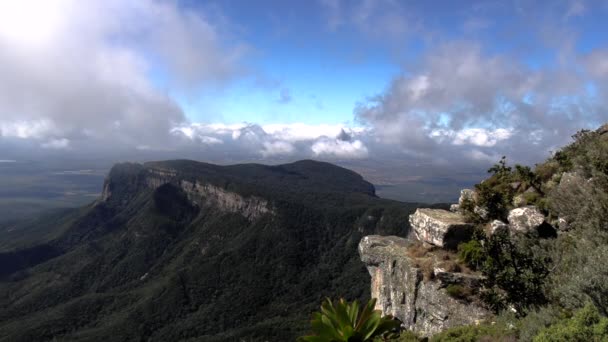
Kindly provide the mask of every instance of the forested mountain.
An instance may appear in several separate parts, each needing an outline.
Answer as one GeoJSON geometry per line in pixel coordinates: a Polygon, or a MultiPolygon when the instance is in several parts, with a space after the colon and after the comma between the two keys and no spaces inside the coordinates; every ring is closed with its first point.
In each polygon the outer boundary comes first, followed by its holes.
{"type": "Polygon", "coordinates": [[[408,235],[408,216],[417,206],[377,198],[373,186],[356,173],[330,164],[310,161],[274,166],[251,164],[220,166],[185,160],[141,164],[119,164],[112,168],[106,180],[101,198],[84,208],[56,213],[15,228],[24,234],[14,234],[14,240],[2,242],[0,257],[0,341],[99,341],[164,341],[187,340],[216,341],[244,339],[248,341],[288,341],[307,332],[310,314],[325,296],[365,300],[369,295],[370,277],[355,251],[361,237],[370,234],[408,235]]]}

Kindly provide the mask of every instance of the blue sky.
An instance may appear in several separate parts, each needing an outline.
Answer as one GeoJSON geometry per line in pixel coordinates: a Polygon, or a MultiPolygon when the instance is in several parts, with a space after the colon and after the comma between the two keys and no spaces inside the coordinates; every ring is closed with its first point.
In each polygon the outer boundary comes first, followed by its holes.
{"type": "Polygon", "coordinates": [[[359,20],[352,18],[365,1],[267,1],[182,2],[184,7],[219,15],[225,21],[229,21],[234,40],[246,41],[251,49],[244,62],[248,74],[220,91],[201,94],[194,99],[180,98],[187,116],[194,121],[235,123],[245,121],[263,124],[281,122],[285,123],[302,122],[311,124],[328,123],[354,123],[353,110],[357,103],[382,92],[391,79],[401,70],[414,72],[418,57],[434,45],[451,40],[470,40],[479,42],[485,52],[519,59],[533,69],[551,68],[559,62],[561,38],[575,39],[573,50],[581,53],[590,52],[606,43],[601,37],[606,28],[607,5],[599,2],[569,1],[534,2],[530,1],[499,2],[485,1],[427,1],[423,2],[385,1],[370,2],[369,17],[359,20]],[[395,32],[375,21],[389,14],[397,16],[395,32]],[[333,18],[330,2],[337,5],[340,18],[333,18]],[[290,99],[279,100],[281,91],[288,93],[290,99]]]}

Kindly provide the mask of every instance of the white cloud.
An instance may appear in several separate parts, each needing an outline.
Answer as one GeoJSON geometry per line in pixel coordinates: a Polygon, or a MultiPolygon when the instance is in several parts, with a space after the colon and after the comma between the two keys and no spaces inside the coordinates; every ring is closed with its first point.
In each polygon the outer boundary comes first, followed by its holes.
{"type": "Polygon", "coordinates": [[[292,155],[295,151],[295,147],[291,143],[284,141],[274,141],[272,142],[264,142],[263,145],[264,147],[261,153],[264,157],[274,156],[281,155],[292,155]]]}
{"type": "MultiPolygon", "coordinates": [[[[145,0],[135,2],[118,0],[48,0],[44,1],[24,0],[14,1],[0,0],[0,120],[1,136],[39,140],[43,146],[61,146],[56,142],[69,141],[76,145],[105,146],[109,149],[132,148],[145,145],[154,148],[162,148],[172,143],[171,128],[186,121],[181,109],[158,84],[164,82],[169,87],[187,92],[193,89],[219,86],[241,74],[239,61],[248,48],[232,39],[230,44],[219,32],[223,30],[199,9],[195,12],[172,2],[145,0]],[[153,68],[155,77],[153,82],[150,77],[153,68]]],[[[207,144],[215,140],[202,139],[207,144]]]]}
{"type": "Polygon", "coordinates": [[[59,138],[61,139],[52,139],[46,142],[41,144],[42,149],[43,148],[50,149],[65,149],[69,148],[70,142],[69,140],[64,138],[59,138]]]}
{"type": "Polygon", "coordinates": [[[336,158],[361,158],[366,156],[369,151],[360,138],[369,136],[367,130],[361,127],[347,127],[343,125],[331,125],[325,124],[313,125],[300,123],[286,124],[274,124],[260,125],[244,123],[238,124],[215,124],[193,123],[173,129],[173,133],[181,136],[188,142],[197,146],[204,145],[208,148],[212,148],[217,152],[223,151],[227,153],[247,153],[264,157],[289,156],[297,158],[323,157],[336,158]],[[346,135],[350,139],[345,139],[346,135]]]}
{"type": "MultiPolygon", "coordinates": [[[[587,87],[594,80],[584,78],[579,71],[582,65],[568,64],[553,68],[533,69],[508,54],[494,55],[485,53],[480,44],[469,42],[450,42],[427,51],[415,71],[405,70],[391,82],[384,92],[358,105],[355,111],[357,117],[363,122],[371,126],[375,135],[385,144],[394,144],[403,151],[422,158],[459,161],[463,159],[481,160],[482,155],[504,154],[513,155],[519,162],[531,162],[541,160],[552,150],[564,145],[576,130],[599,124],[602,120],[602,109],[606,104],[589,97],[587,87]]],[[[605,73],[603,60],[600,55],[590,55],[585,61],[588,73],[599,79],[605,73]]]]}
{"type": "Polygon", "coordinates": [[[315,156],[325,156],[341,158],[363,158],[368,156],[368,149],[360,140],[348,141],[339,140],[339,139],[322,138],[312,144],[311,149],[315,156]]]}

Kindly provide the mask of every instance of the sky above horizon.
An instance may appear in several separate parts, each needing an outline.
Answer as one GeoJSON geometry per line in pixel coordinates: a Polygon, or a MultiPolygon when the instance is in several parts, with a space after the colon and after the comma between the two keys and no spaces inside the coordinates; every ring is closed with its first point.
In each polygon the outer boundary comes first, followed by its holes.
{"type": "Polygon", "coordinates": [[[444,167],[488,165],[506,154],[514,161],[529,164],[539,162],[565,143],[580,128],[593,128],[607,121],[608,87],[608,1],[572,0],[542,1],[408,1],[386,0],[245,1],[67,0],[0,0],[0,160],[13,160],[65,156],[122,159],[138,155],[215,160],[292,160],[306,158],[330,160],[409,160],[444,167]]]}

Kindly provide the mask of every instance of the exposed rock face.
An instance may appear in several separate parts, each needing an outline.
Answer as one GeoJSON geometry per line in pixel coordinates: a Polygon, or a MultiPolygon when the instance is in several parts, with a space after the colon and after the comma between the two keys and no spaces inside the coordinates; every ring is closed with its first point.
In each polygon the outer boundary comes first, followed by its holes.
{"type": "Polygon", "coordinates": [[[421,241],[426,242],[440,247],[451,248],[456,248],[459,242],[469,239],[473,231],[473,225],[465,222],[464,218],[461,214],[439,209],[431,209],[426,208],[422,209],[417,209],[416,212],[409,217],[409,221],[417,237],[421,241]]]}
{"type": "Polygon", "coordinates": [[[450,211],[453,212],[460,212],[460,205],[458,204],[451,204],[450,207],[450,211]]]}
{"type": "Polygon", "coordinates": [[[490,228],[491,235],[497,232],[505,231],[509,231],[509,225],[499,220],[495,220],[491,223],[490,228]]]}
{"type": "Polygon", "coordinates": [[[401,320],[405,328],[424,336],[429,336],[451,327],[472,324],[491,317],[488,311],[477,305],[460,301],[449,296],[444,288],[449,283],[465,283],[472,286],[479,283],[479,278],[446,272],[437,272],[437,281],[424,281],[422,272],[407,254],[407,249],[410,243],[405,239],[393,236],[385,237],[372,235],[364,237],[359,244],[359,253],[371,276],[371,296],[378,299],[376,308],[401,320]]]}
{"type": "Polygon", "coordinates": [[[511,230],[517,232],[522,232],[526,233],[538,228],[544,223],[545,217],[541,211],[533,205],[525,207],[513,209],[509,212],[508,219],[511,230]]]}
{"type": "MultiPolygon", "coordinates": [[[[223,211],[240,214],[249,219],[256,219],[265,214],[273,212],[269,203],[264,199],[254,196],[244,197],[241,195],[210,184],[198,181],[192,181],[181,179],[174,170],[166,169],[147,168],[141,184],[151,189],[155,189],[165,184],[170,183],[177,185],[185,192],[191,202],[200,207],[205,206],[213,206],[223,211]]],[[[111,179],[107,179],[104,185],[104,189],[101,196],[101,201],[108,201],[112,195],[111,179]]]]}
{"type": "Polygon", "coordinates": [[[227,212],[237,213],[251,219],[255,219],[265,214],[272,212],[268,203],[266,200],[253,196],[246,198],[236,193],[227,191],[221,188],[208,184],[197,182],[191,182],[183,180],[178,183],[186,193],[191,201],[199,206],[212,205],[217,207],[227,212]]]}

